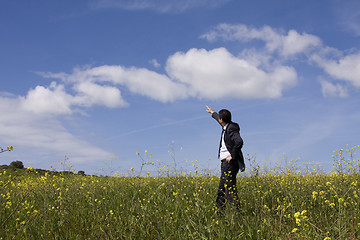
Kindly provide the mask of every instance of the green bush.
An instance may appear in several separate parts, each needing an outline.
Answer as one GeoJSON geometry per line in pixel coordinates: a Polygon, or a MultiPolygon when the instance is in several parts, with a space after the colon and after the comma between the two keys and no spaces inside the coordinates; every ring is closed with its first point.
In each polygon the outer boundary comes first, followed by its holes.
{"type": "Polygon", "coordinates": [[[18,169],[23,169],[24,167],[23,163],[20,161],[14,161],[10,163],[10,166],[18,169]]]}

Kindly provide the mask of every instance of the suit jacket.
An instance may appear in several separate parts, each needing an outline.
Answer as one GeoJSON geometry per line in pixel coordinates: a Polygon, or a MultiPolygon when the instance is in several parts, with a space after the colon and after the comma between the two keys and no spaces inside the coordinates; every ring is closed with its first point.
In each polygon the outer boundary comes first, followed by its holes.
{"type": "MultiPolygon", "coordinates": [[[[240,128],[238,124],[233,122],[230,122],[227,127],[225,131],[224,138],[224,140],[226,147],[230,153],[233,160],[236,160],[239,166],[239,169],[242,173],[245,169],[245,167],[244,158],[241,149],[243,145],[243,140],[240,135],[240,128]]],[[[218,113],[214,112],[211,116],[218,122],[219,122],[219,118],[218,113]]]]}

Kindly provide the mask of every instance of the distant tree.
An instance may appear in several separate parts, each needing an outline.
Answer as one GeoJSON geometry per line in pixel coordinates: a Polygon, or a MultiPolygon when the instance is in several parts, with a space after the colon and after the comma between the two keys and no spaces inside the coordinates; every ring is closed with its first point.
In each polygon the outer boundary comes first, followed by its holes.
{"type": "Polygon", "coordinates": [[[78,175],[85,175],[85,172],[80,170],[79,172],[78,170],[78,175]]]}
{"type": "Polygon", "coordinates": [[[20,161],[15,161],[11,162],[9,166],[11,166],[15,168],[22,169],[24,168],[24,166],[22,162],[20,161]]]}

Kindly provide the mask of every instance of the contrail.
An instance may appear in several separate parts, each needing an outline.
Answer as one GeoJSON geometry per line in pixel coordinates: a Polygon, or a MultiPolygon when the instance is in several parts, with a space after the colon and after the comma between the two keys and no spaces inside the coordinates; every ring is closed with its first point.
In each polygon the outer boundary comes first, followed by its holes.
{"type": "MultiPolygon", "coordinates": [[[[107,138],[107,140],[113,139],[119,137],[126,136],[137,133],[151,130],[168,126],[175,125],[180,123],[193,121],[201,119],[209,118],[208,114],[204,114],[206,115],[199,116],[197,117],[180,120],[156,125],[150,127],[139,129],[134,130],[126,132],[107,138]]],[[[240,110],[240,109],[243,110],[262,105],[268,104],[270,103],[257,103],[259,104],[255,104],[244,106],[242,106],[235,108],[230,109],[233,111],[240,110]]]]}
{"type": "Polygon", "coordinates": [[[175,121],[170,122],[162,124],[155,125],[150,127],[139,129],[134,130],[117,135],[107,138],[107,140],[113,139],[118,137],[127,136],[132,134],[146,131],[151,130],[168,126],[174,125],[185,122],[193,121],[205,118],[209,118],[208,117],[207,115],[203,116],[200,116],[192,118],[175,121]]]}

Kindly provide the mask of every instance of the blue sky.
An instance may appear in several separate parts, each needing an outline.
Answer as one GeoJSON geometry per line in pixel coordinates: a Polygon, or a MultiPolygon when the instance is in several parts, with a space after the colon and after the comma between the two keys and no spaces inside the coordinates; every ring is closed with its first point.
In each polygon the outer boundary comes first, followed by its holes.
{"type": "Polygon", "coordinates": [[[152,161],[161,160],[164,164],[173,162],[168,152],[176,151],[176,160],[182,167],[191,169],[191,161],[198,159],[197,166],[218,171],[217,151],[221,129],[206,111],[206,104],[216,110],[227,108],[232,112],[234,121],[239,123],[245,144],[243,150],[245,155],[256,155],[256,161],[261,165],[277,159],[300,159],[300,163],[317,162],[326,169],[331,169],[333,150],[359,145],[360,33],[360,2],[353,0],[286,1],[198,0],[136,0],[28,1],[1,1],[0,14],[0,113],[0,143],[1,147],[14,146],[14,151],[1,154],[0,164],[8,164],[14,160],[20,160],[28,167],[49,169],[51,165],[61,171],[65,154],[77,170],[110,174],[114,171],[125,173],[131,167],[139,170],[141,161],[136,152],[144,155],[146,150],[153,155],[146,160],[152,161]]]}

